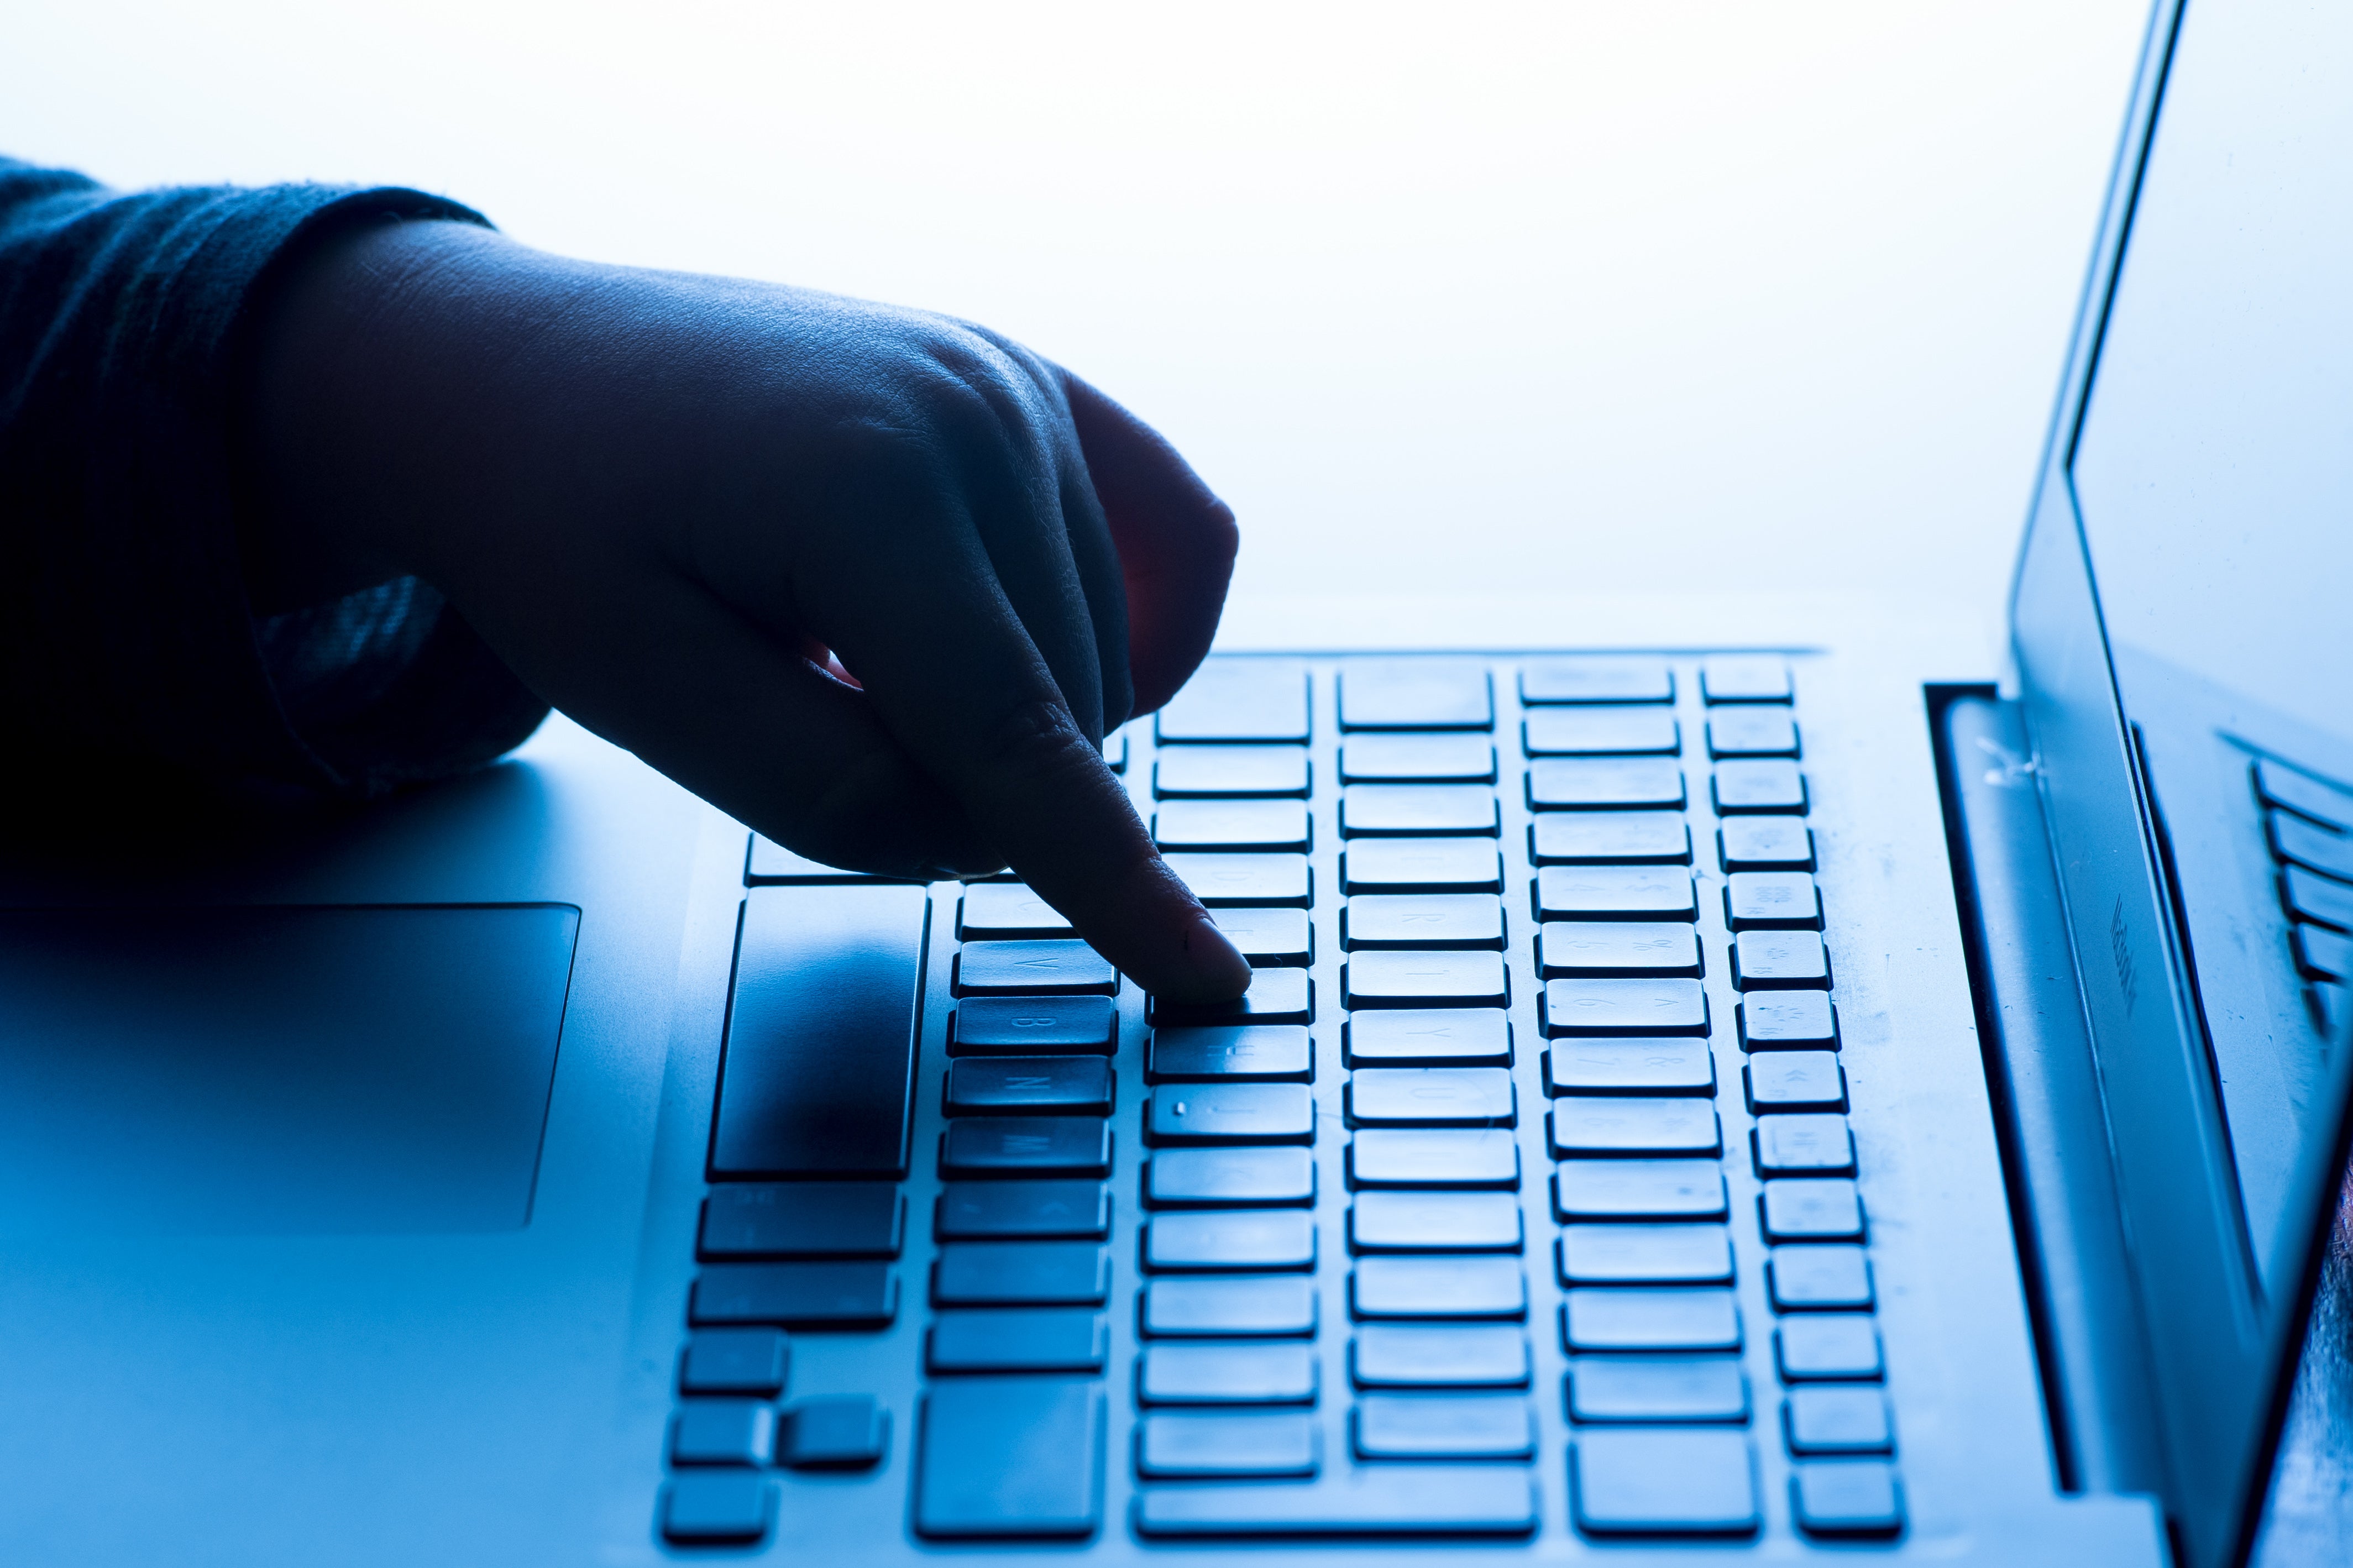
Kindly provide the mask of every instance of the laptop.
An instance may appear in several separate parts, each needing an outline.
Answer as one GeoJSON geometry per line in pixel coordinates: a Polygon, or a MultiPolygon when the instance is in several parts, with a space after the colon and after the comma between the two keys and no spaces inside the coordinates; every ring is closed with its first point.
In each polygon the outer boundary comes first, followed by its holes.
{"type": "Polygon", "coordinates": [[[2155,1564],[2344,1558],[2311,1479],[2337,1463],[2324,1401],[2343,1305],[2323,1292],[2353,1089],[2353,621],[2346,370],[2353,350],[2353,17],[2286,0],[2198,0],[2157,13],[2015,583],[2009,668],[1997,684],[1970,633],[1914,605],[1493,601],[1236,609],[1219,652],[1168,707],[1105,746],[1165,851],[1256,965],[1240,1005],[1186,1010],[1138,994],[1017,880],[906,884],[846,875],[764,840],[561,718],[502,766],[369,811],[113,817],[19,833],[0,887],[0,1556],[34,1564],[1138,1563],[1245,1551],[1271,1565],[1605,1560],[2155,1564]]]}

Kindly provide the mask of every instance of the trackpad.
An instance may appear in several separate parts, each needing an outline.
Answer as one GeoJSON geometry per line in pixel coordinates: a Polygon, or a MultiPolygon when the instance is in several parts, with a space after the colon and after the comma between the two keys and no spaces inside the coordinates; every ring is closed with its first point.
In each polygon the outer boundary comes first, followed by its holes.
{"type": "Polygon", "coordinates": [[[281,907],[0,911],[0,1231],[63,1232],[320,1233],[496,1231],[524,1226],[530,1208],[579,917],[570,905],[339,908],[281,907]]]}

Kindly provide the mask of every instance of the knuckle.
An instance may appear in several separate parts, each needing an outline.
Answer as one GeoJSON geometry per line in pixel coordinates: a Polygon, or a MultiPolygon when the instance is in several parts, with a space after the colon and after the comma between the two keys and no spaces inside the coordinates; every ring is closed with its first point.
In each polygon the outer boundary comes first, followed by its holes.
{"type": "Polygon", "coordinates": [[[1092,785],[1103,767],[1102,756],[1066,708],[1051,701],[1032,699],[1019,702],[982,731],[977,745],[977,757],[989,775],[1003,786],[1020,790],[1067,791],[1092,785]]]}

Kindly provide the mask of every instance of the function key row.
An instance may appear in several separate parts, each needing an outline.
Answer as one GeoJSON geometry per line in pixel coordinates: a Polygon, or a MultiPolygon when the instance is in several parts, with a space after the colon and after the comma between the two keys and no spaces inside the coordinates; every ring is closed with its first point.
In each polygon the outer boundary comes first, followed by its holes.
{"type": "MultiPolygon", "coordinates": [[[[1313,731],[1307,673],[1291,660],[1240,657],[1210,660],[1155,718],[1155,736],[1162,745],[1305,743],[1313,731]]],[[[1491,731],[1496,721],[1493,689],[1487,668],[1468,660],[1430,659],[1353,659],[1340,672],[1337,687],[1338,721],[1343,731],[1491,731]]],[[[1520,700],[1529,706],[1667,704],[1675,697],[1673,671],[1664,660],[1591,657],[1537,660],[1519,669],[1520,700]]],[[[1711,706],[1788,704],[1792,696],[1786,663],[1776,657],[1709,658],[1701,667],[1702,699],[1711,706]]],[[[1774,726],[1731,721],[1723,728],[1724,741],[1749,752],[1759,741],[1779,752],[1774,726]]],[[[1610,721],[1639,739],[1629,750],[1659,750],[1657,724],[1622,716],[1610,721]]]]}

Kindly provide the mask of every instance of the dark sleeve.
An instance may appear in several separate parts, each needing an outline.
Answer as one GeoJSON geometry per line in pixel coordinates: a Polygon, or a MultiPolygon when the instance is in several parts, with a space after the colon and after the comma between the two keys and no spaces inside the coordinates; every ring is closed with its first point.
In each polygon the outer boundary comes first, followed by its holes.
{"type": "Polygon", "coordinates": [[[241,421],[253,319],[290,258],[344,225],[412,218],[482,221],[468,209],[411,191],[299,186],[111,192],[78,174],[0,159],[0,719],[16,767],[56,773],[287,786],[361,799],[484,764],[525,739],[547,710],[427,584],[408,578],[288,615],[257,617],[248,602],[238,542],[254,491],[244,459],[241,421]]]}

